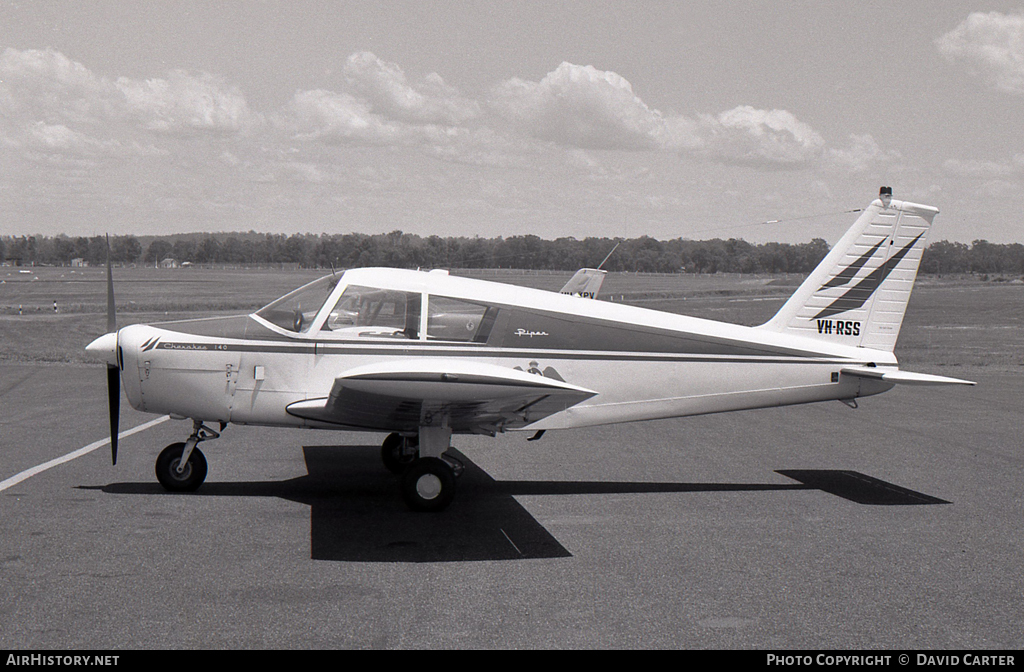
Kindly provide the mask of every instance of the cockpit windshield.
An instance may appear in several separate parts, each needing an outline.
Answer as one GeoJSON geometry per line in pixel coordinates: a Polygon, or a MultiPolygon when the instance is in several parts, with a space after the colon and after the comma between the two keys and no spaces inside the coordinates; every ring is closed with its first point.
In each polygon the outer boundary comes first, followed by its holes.
{"type": "Polygon", "coordinates": [[[270,322],[285,329],[299,333],[306,333],[310,328],[316,315],[331,293],[339,279],[339,276],[326,276],[301,287],[273,302],[256,312],[257,315],[270,322]]]}

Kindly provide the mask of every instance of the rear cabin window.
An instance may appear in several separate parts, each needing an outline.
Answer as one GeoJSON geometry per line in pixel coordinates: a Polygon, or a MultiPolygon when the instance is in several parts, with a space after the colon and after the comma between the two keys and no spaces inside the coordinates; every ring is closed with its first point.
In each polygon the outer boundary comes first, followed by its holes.
{"type": "Polygon", "coordinates": [[[324,331],[334,332],[339,338],[394,338],[419,339],[421,304],[421,294],[353,285],[349,285],[341,295],[335,307],[330,313],[323,327],[324,331]]]}
{"type": "Polygon", "coordinates": [[[439,340],[484,343],[487,339],[497,314],[497,308],[464,300],[440,296],[429,296],[428,303],[427,338],[431,340],[439,340]]]}

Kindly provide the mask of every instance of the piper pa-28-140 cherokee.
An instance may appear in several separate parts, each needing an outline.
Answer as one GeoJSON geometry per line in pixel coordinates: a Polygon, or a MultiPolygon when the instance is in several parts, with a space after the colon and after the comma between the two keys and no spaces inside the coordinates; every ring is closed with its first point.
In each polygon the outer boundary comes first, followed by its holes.
{"type": "Polygon", "coordinates": [[[108,364],[112,459],[116,463],[120,384],[134,409],[194,420],[188,441],[167,446],[156,461],[157,478],[168,490],[196,490],[204,481],[208,465],[196,444],[220,435],[206,423],[255,425],[388,432],[382,446],[383,465],[400,476],[402,496],[413,510],[442,510],[451,503],[462,466],[448,451],[453,433],[493,435],[510,430],[542,431],[835,400],[854,405],[857,398],[882,393],[897,384],[969,384],[973,382],[899,370],[893,351],[936,208],[892,199],[886,187],[768,323],[748,327],[517,286],[451,276],[447,272],[360,267],[313,281],[247,316],[188,320],[116,328],[112,283],[108,264],[108,332],[86,348],[108,364]]]}

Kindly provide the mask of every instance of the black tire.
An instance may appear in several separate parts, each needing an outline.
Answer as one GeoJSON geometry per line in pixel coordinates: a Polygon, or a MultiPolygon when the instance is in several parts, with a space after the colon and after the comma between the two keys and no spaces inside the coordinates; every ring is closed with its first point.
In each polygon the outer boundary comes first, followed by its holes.
{"type": "Polygon", "coordinates": [[[404,472],[401,479],[402,497],[412,511],[431,512],[442,511],[450,505],[455,495],[456,480],[452,468],[443,460],[436,458],[421,458],[412,463],[404,472]]]}
{"type": "Polygon", "coordinates": [[[418,449],[415,437],[411,438],[406,438],[397,433],[390,433],[382,443],[381,455],[382,461],[386,469],[392,473],[398,475],[402,474],[408,466],[418,459],[418,449]]]}
{"type": "Polygon", "coordinates": [[[201,451],[197,449],[193,450],[181,475],[176,470],[185,447],[185,443],[175,443],[166,447],[160,454],[156,462],[156,475],[163,488],[173,492],[184,492],[195,491],[205,480],[208,468],[207,461],[201,451]]]}

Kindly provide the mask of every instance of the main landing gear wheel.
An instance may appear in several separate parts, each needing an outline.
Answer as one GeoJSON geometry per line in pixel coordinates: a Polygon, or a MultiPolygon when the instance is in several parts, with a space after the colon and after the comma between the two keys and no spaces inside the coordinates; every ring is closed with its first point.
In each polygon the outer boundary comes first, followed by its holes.
{"type": "Polygon", "coordinates": [[[167,446],[160,454],[156,462],[156,475],[159,481],[167,490],[179,492],[194,491],[203,483],[206,477],[208,466],[204,455],[197,449],[193,449],[183,470],[179,473],[178,467],[186,444],[179,442],[167,446]]]}
{"type": "Polygon", "coordinates": [[[442,459],[429,457],[418,459],[406,468],[401,478],[401,489],[403,498],[408,506],[415,511],[434,512],[444,510],[452,501],[455,494],[456,477],[453,468],[442,459]]]}
{"type": "Polygon", "coordinates": [[[400,475],[419,457],[418,443],[415,437],[404,437],[397,433],[390,433],[382,443],[381,457],[386,469],[395,475],[400,475]]]}

